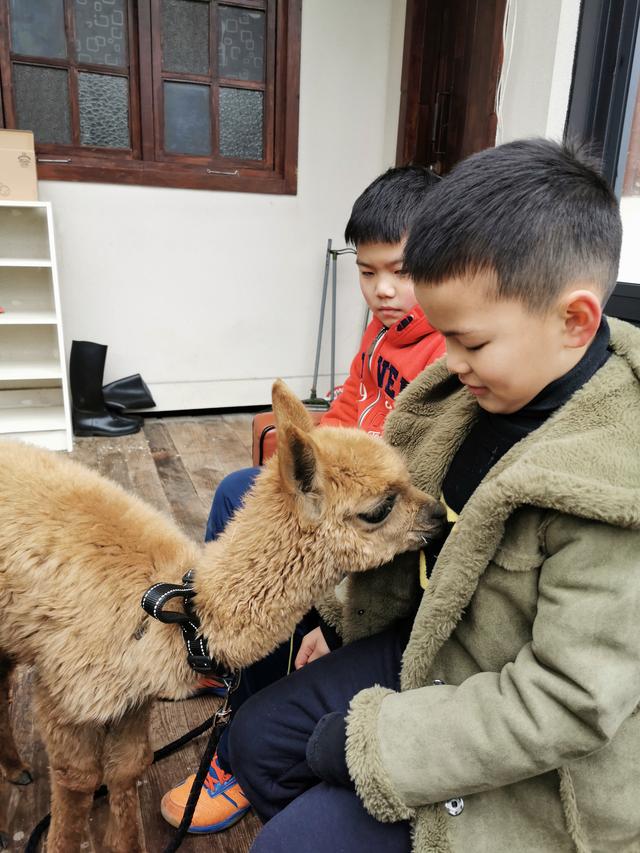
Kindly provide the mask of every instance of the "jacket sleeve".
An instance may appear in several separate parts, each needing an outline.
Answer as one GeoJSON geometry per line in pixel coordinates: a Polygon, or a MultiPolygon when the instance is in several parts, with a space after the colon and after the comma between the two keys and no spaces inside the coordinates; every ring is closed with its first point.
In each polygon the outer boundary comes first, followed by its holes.
{"type": "Polygon", "coordinates": [[[362,353],[359,351],[352,361],[349,374],[343,386],[342,392],[334,401],[330,408],[320,421],[320,426],[335,426],[356,427],[358,418],[358,402],[360,382],[360,374],[362,362],[362,353]]]}
{"type": "Polygon", "coordinates": [[[546,530],[546,558],[540,570],[537,613],[532,627],[532,640],[499,672],[480,672],[456,686],[436,685],[399,693],[377,687],[359,692],[352,701],[348,718],[347,760],[351,776],[367,809],[379,820],[394,821],[410,817],[416,807],[503,786],[555,769],[588,755],[606,745],[640,702],[640,635],[636,617],[640,611],[639,532],[559,514],[546,530]]]}

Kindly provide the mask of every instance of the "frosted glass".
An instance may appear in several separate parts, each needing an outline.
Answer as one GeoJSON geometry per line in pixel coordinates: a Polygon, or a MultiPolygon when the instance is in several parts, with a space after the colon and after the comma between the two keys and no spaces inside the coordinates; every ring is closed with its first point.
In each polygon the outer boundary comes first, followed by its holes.
{"type": "Polygon", "coordinates": [[[129,148],[129,119],[128,82],[127,78],[80,72],[78,76],[80,115],[80,127],[81,143],[85,145],[120,148],[129,148]]]}
{"type": "Polygon", "coordinates": [[[164,147],[166,152],[200,155],[207,155],[211,153],[210,116],[210,86],[184,83],[164,82],[164,120],[165,132],[164,147]]]}
{"type": "Polygon", "coordinates": [[[263,159],[263,108],[264,92],[220,87],[219,103],[220,152],[222,156],[243,159],[263,159]]]}
{"type": "Polygon", "coordinates": [[[210,8],[209,3],[198,0],[162,0],[162,64],[164,70],[207,75],[209,71],[209,20],[210,8]]]}
{"type": "Polygon", "coordinates": [[[67,49],[64,22],[64,0],[11,0],[10,9],[12,50],[16,53],[31,56],[59,58],[67,58],[67,49]]]}
{"type": "Polygon", "coordinates": [[[127,14],[125,0],[74,0],[76,40],[75,45],[78,62],[124,67],[128,65],[127,30],[127,14]]]}
{"type": "Polygon", "coordinates": [[[72,144],[68,84],[68,74],[66,70],[14,64],[13,75],[18,129],[33,130],[36,143],[72,144]]]}
{"type": "Polygon", "coordinates": [[[219,6],[220,34],[218,48],[219,72],[220,77],[260,82],[264,82],[265,13],[231,6],[219,6]]]}

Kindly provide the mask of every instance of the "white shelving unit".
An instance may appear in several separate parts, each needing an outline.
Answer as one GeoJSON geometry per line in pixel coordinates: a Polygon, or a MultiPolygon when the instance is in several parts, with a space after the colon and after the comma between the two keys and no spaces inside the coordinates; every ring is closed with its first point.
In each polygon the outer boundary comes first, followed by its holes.
{"type": "Polygon", "coordinates": [[[0,438],[18,439],[54,450],[72,450],[72,435],[69,394],[66,374],[51,204],[47,202],[0,201],[0,306],[4,310],[0,315],[0,438]]]}

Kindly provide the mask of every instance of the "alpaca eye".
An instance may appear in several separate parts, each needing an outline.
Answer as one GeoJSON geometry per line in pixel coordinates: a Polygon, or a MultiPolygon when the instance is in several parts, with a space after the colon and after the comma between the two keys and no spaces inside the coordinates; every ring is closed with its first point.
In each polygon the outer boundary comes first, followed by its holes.
{"type": "Polygon", "coordinates": [[[385,520],[392,510],[396,500],[397,495],[394,494],[389,496],[372,511],[358,514],[358,518],[370,524],[378,524],[385,520]]]}

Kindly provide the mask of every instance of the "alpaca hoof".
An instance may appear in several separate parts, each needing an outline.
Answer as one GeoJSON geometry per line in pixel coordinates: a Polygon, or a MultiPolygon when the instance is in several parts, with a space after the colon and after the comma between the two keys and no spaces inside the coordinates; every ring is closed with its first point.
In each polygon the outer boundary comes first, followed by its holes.
{"type": "Polygon", "coordinates": [[[31,774],[28,770],[24,769],[15,777],[8,780],[13,784],[20,786],[25,786],[30,784],[33,782],[33,778],[31,774]]]}
{"type": "Polygon", "coordinates": [[[9,849],[9,837],[5,832],[0,832],[0,850],[5,850],[9,849]]]}

